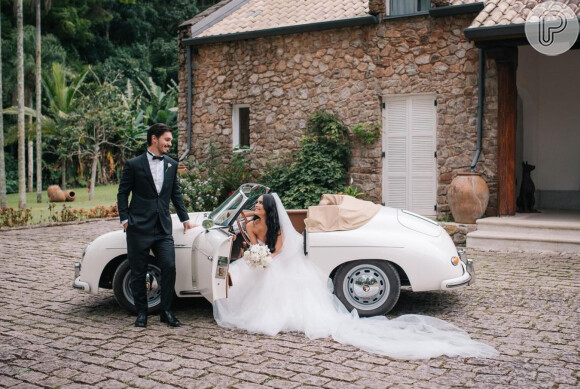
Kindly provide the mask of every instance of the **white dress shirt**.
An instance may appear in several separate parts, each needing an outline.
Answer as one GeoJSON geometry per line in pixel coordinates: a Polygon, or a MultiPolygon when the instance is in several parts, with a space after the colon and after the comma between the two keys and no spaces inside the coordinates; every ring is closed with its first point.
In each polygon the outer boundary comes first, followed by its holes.
{"type": "Polygon", "coordinates": [[[164,180],[164,160],[153,159],[154,155],[149,151],[147,151],[148,156],[148,160],[151,172],[158,194],[159,194],[162,188],[164,180]]]}

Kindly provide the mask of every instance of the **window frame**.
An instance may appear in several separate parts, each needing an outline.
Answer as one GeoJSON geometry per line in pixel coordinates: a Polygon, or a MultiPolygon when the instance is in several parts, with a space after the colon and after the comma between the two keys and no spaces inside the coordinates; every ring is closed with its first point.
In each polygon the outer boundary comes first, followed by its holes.
{"type": "MultiPolygon", "coordinates": [[[[391,7],[392,9],[392,2],[398,0],[385,0],[385,11],[386,18],[394,18],[405,17],[428,14],[430,9],[431,9],[431,1],[428,2],[428,6],[426,10],[420,10],[422,11],[414,10],[416,11],[410,13],[396,14],[392,14],[391,7]]],[[[421,0],[413,0],[416,1],[417,6],[421,0]]],[[[408,0],[402,0],[405,1],[410,1],[408,0]]]]}
{"type": "MultiPolygon", "coordinates": [[[[241,149],[242,145],[240,143],[241,138],[240,117],[240,108],[249,108],[249,115],[251,114],[250,105],[248,104],[234,104],[232,107],[232,149],[237,149],[235,148],[241,149]]],[[[248,127],[248,133],[250,130],[248,127]]],[[[247,146],[251,146],[250,144],[247,146]]]]}

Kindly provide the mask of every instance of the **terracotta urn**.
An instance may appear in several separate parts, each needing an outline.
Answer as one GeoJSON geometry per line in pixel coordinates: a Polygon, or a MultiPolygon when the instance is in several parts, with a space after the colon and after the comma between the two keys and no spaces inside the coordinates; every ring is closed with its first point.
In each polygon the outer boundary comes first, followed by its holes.
{"type": "Polygon", "coordinates": [[[449,206],[455,222],[467,224],[473,224],[484,214],[488,204],[489,198],[489,188],[479,173],[471,172],[461,172],[453,179],[448,190],[447,199],[449,206]]]}
{"type": "Polygon", "coordinates": [[[64,190],[63,192],[59,185],[49,185],[47,189],[47,193],[49,201],[50,202],[63,202],[66,200],[66,196],[64,190]]]}
{"type": "Polygon", "coordinates": [[[73,191],[67,190],[69,191],[64,191],[66,201],[71,202],[69,201],[74,201],[76,197],[76,193],[73,191]]]}
{"type": "Polygon", "coordinates": [[[47,194],[49,198],[53,196],[54,194],[55,193],[61,190],[60,186],[58,185],[51,185],[47,187],[47,194]]]}

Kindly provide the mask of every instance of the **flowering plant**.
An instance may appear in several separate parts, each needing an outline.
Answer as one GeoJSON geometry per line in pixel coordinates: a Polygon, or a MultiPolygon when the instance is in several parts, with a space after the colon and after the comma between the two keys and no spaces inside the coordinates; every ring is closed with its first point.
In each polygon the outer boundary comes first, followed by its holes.
{"type": "Polygon", "coordinates": [[[272,259],[270,255],[270,250],[266,245],[260,244],[253,244],[255,245],[250,245],[249,249],[245,251],[243,258],[248,265],[253,268],[266,268],[269,266],[272,259]]]}
{"type": "Polygon", "coordinates": [[[222,197],[223,187],[219,182],[210,177],[205,179],[190,172],[190,175],[179,179],[185,205],[188,210],[193,212],[202,211],[211,211],[219,204],[222,197]]]}

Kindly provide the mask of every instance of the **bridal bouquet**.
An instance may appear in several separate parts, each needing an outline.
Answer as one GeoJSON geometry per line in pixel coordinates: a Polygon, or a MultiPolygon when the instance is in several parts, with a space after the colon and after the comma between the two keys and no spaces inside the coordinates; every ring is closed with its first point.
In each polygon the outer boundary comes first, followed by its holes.
{"type": "Polygon", "coordinates": [[[271,260],[269,248],[265,245],[261,244],[253,244],[255,245],[250,245],[249,249],[245,251],[243,258],[248,265],[253,268],[267,268],[270,264],[271,260]]]}

